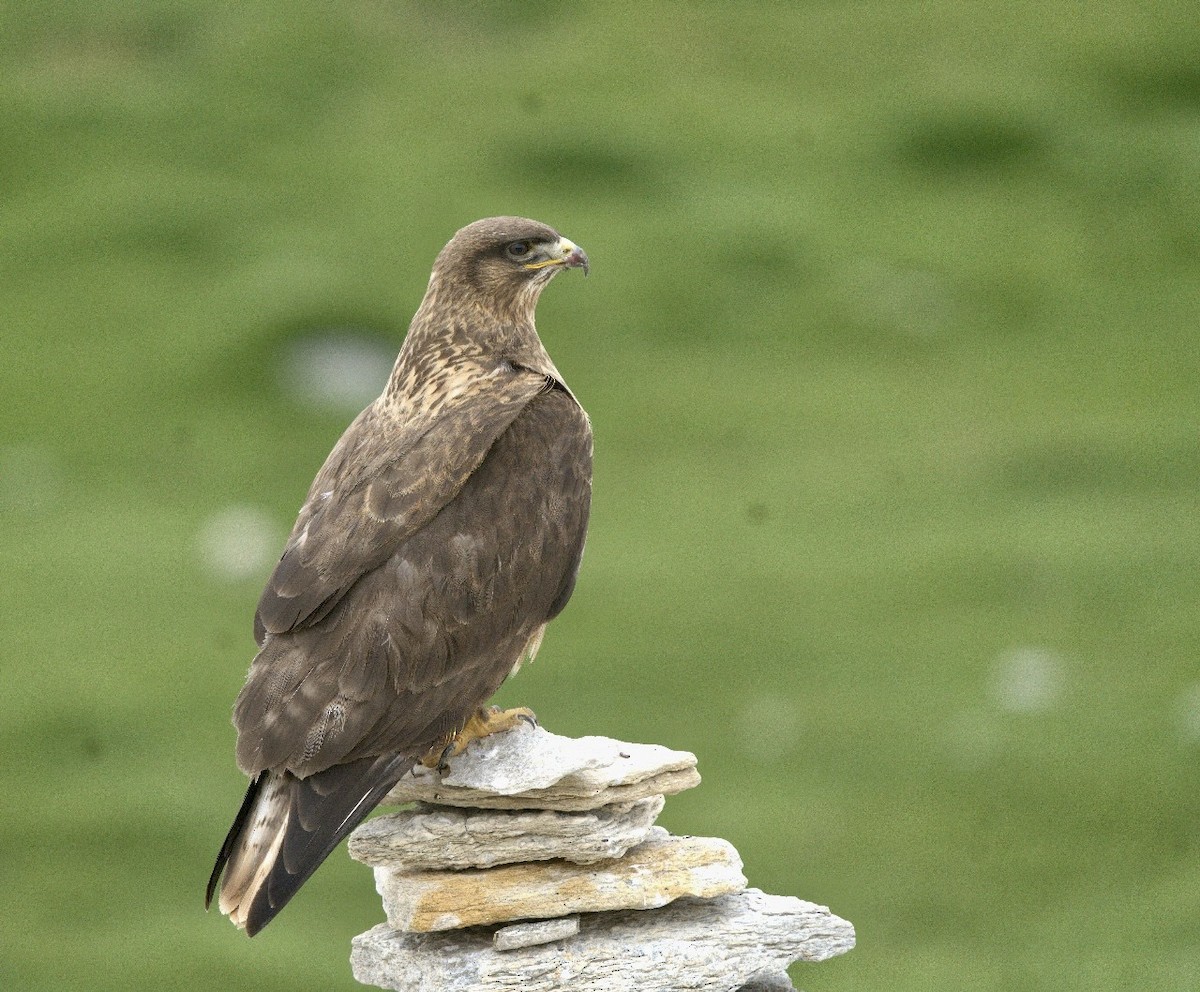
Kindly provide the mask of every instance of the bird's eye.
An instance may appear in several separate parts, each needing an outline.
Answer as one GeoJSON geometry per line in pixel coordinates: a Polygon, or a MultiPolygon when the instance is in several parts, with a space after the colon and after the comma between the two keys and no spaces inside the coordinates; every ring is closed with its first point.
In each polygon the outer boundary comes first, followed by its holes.
{"type": "Polygon", "coordinates": [[[511,243],[507,247],[507,253],[514,258],[521,258],[530,253],[530,246],[527,242],[521,241],[511,243]]]}

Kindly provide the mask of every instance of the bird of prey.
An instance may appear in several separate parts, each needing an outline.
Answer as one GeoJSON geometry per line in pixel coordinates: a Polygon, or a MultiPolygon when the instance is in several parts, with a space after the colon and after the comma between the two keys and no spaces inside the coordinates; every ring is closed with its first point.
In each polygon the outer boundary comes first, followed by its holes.
{"type": "Polygon", "coordinates": [[[318,472],[257,608],[254,627],[259,649],[234,707],[237,764],[252,780],[207,882],[206,907],[220,884],[219,908],[252,937],[273,918],[336,846],[419,760],[431,764],[466,740],[510,726],[529,711],[503,712],[484,706],[506,677],[537,652],[546,627],[571,597],[584,546],[591,494],[592,437],[589,419],[555,367],[534,329],[535,303],[553,275],[568,268],[589,269],[585,251],[541,222],[498,216],[462,228],[442,250],[383,393],[350,424],[318,472]]]}

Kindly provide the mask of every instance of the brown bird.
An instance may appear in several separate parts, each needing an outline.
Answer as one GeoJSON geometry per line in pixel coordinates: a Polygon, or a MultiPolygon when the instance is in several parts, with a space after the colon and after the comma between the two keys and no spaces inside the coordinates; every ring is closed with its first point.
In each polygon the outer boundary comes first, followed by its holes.
{"type": "Polygon", "coordinates": [[[479,220],[456,233],[439,255],[385,390],[349,426],[319,471],[258,605],[254,630],[259,649],[234,708],[238,765],[252,780],[206,885],[207,908],[221,878],[219,908],[252,937],[273,918],[335,847],[420,759],[432,764],[467,740],[510,726],[529,711],[501,712],[483,707],[505,678],[538,651],[546,625],[563,609],[572,593],[582,555],[590,506],[592,442],[589,420],[541,344],[533,321],[538,298],[555,273],[589,266],[583,250],[544,224],[520,217],[479,220]]]}

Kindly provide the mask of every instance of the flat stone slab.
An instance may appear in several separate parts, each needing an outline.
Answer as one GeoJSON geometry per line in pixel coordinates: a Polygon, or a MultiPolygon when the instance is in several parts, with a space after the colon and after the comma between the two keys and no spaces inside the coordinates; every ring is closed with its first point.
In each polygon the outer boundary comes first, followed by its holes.
{"type": "Polygon", "coordinates": [[[643,992],[727,992],[744,987],[774,992],[792,987],[783,972],[794,961],[821,961],[852,949],[855,937],[852,925],[823,907],[791,897],[766,895],[756,888],[710,900],[681,899],[659,910],[593,914],[581,918],[579,935],[555,942],[497,953],[488,928],[422,934],[400,933],[384,923],[354,938],[351,962],[356,981],[397,992],[643,992]]]}
{"type": "Polygon", "coordinates": [[[591,810],[605,805],[628,804],[653,795],[671,795],[696,786],[700,782],[695,755],[653,744],[634,744],[603,737],[566,738],[523,723],[512,730],[474,741],[462,755],[449,759],[447,769],[441,773],[419,765],[390,792],[383,802],[398,805],[417,801],[441,805],[511,809],[591,810]]]}
{"type": "Polygon", "coordinates": [[[580,927],[580,917],[576,915],[556,919],[514,924],[497,929],[493,935],[493,947],[499,951],[507,951],[551,942],[568,938],[578,934],[580,927]]]}
{"type": "Polygon", "coordinates": [[[390,926],[403,931],[429,932],[528,919],[541,920],[583,912],[657,908],[685,896],[710,898],[743,890],[746,884],[739,855],[730,843],[718,838],[676,837],[655,826],[650,839],[628,851],[622,858],[585,866],[559,860],[506,865],[493,868],[405,873],[387,868],[375,868],[376,882],[390,926]]]}
{"type": "Polygon", "coordinates": [[[764,971],[740,988],[737,992],[796,992],[796,989],[786,971],[764,971]]]}
{"type": "Polygon", "coordinates": [[[360,825],[349,837],[349,855],[365,864],[405,871],[480,868],[512,863],[561,859],[581,864],[617,858],[647,838],[664,804],[663,796],[653,796],[628,805],[608,806],[588,811],[568,813],[549,810],[482,810],[429,806],[382,815],[360,825]]]}

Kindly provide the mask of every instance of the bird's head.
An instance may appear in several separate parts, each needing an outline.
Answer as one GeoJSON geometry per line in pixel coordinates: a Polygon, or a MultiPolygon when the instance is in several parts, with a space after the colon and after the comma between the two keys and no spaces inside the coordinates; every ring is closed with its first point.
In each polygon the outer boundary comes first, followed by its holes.
{"type": "Polygon", "coordinates": [[[528,219],[516,217],[497,217],[477,221],[459,230],[439,255],[433,270],[432,282],[464,283],[498,309],[523,309],[534,305],[541,291],[555,274],[567,268],[581,268],[588,273],[588,257],[582,249],[547,225],[528,219]]]}

